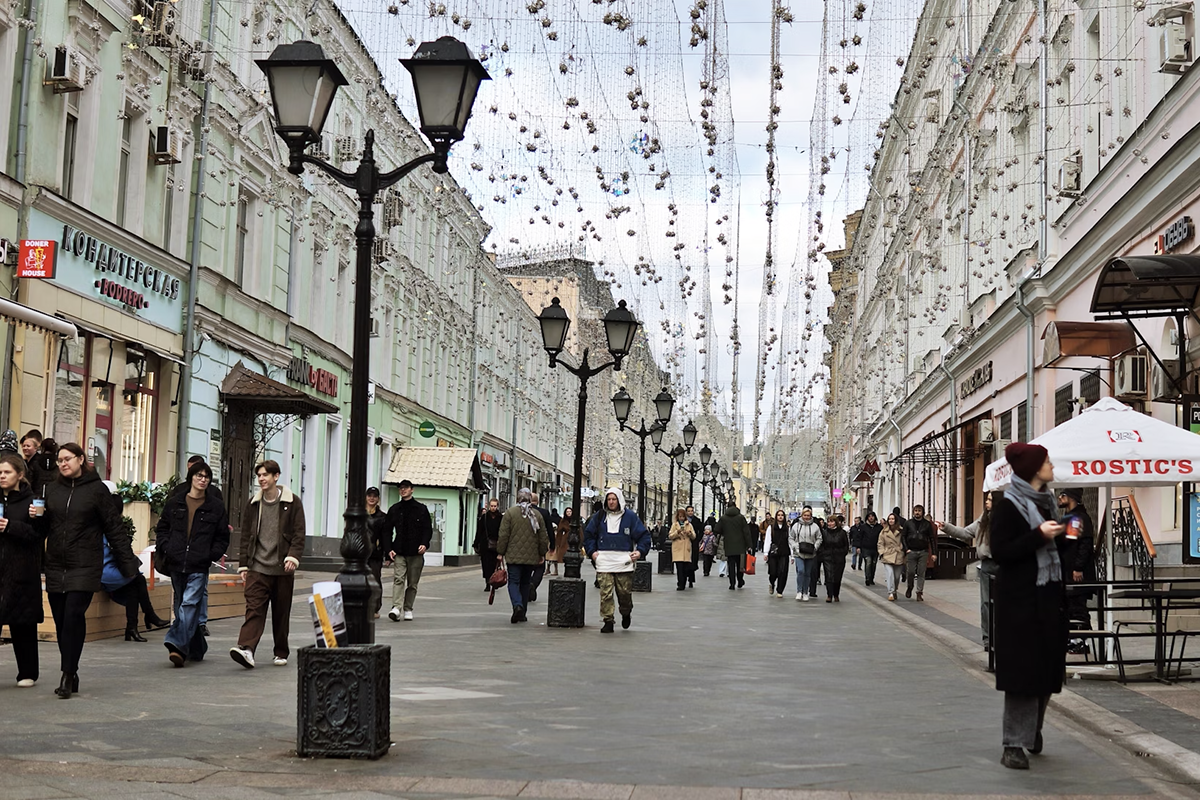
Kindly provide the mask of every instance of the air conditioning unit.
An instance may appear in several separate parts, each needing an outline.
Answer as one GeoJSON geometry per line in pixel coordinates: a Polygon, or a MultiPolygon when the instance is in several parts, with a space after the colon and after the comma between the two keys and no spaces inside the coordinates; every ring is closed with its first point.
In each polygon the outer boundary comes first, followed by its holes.
{"type": "Polygon", "coordinates": [[[1180,392],[1175,384],[1174,379],[1178,371],[1177,364],[1167,364],[1166,370],[1157,364],[1150,367],[1151,372],[1150,387],[1150,400],[1157,402],[1173,402],[1180,397],[1180,392]]]}
{"type": "Polygon", "coordinates": [[[1081,176],[1082,170],[1079,156],[1075,155],[1063,160],[1059,167],[1058,182],[1058,195],[1065,197],[1079,197],[1081,190],[1081,176]]]}
{"type": "Polygon", "coordinates": [[[341,163],[357,160],[358,156],[358,152],[354,137],[350,136],[336,137],[334,149],[334,162],[341,163]]]}
{"type": "Polygon", "coordinates": [[[992,460],[994,461],[1004,457],[1004,452],[1007,447],[1011,443],[1011,439],[997,439],[992,444],[992,460]]]}
{"type": "Polygon", "coordinates": [[[154,135],[152,159],[156,165],[177,164],[181,162],[181,137],[178,130],[170,126],[156,126],[154,135]]]}
{"type": "Polygon", "coordinates": [[[6,239],[0,239],[0,266],[16,266],[19,255],[19,247],[16,242],[6,239]]]}
{"type": "Polygon", "coordinates": [[[926,123],[937,124],[941,122],[941,114],[940,103],[937,101],[930,101],[926,103],[924,118],[926,123]]]}
{"type": "Polygon", "coordinates": [[[994,438],[994,424],[992,419],[988,418],[979,420],[978,427],[978,441],[982,444],[986,444],[992,442],[994,438]]]}
{"type": "Polygon", "coordinates": [[[376,338],[380,336],[380,323],[378,317],[370,317],[370,335],[372,338],[376,338]]]}
{"type": "Polygon", "coordinates": [[[1192,41],[1185,21],[1167,21],[1162,24],[1159,43],[1160,59],[1159,72],[1173,74],[1182,74],[1189,69],[1193,61],[1192,48],[1192,41]]]}
{"type": "Polygon", "coordinates": [[[150,45],[162,48],[171,48],[175,47],[176,15],[176,8],[175,3],[168,0],[156,0],[151,17],[149,40],[150,45]]]}
{"type": "Polygon", "coordinates": [[[71,49],[64,44],[55,49],[48,59],[48,69],[47,76],[43,83],[52,86],[55,94],[82,91],[86,83],[86,71],[83,64],[75,56],[71,49]]]}
{"type": "Polygon", "coordinates": [[[373,258],[376,264],[388,261],[394,258],[396,254],[395,246],[389,238],[381,237],[375,240],[373,247],[373,258]]]}
{"type": "Polygon", "coordinates": [[[202,40],[197,40],[185,59],[181,59],[181,66],[184,77],[199,81],[205,80],[211,74],[214,63],[214,54],[209,42],[202,40]]]}
{"type": "Polygon", "coordinates": [[[1120,356],[1114,363],[1114,394],[1118,399],[1145,400],[1148,391],[1147,378],[1147,357],[1144,353],[1135,352],[1120,356]]]}
{"type": "Polygon", "coordinates": [[[323,135],[318,142],[309,145],[307,152],[309,155],[322,160],[328,160],[328,151],[325,145],[325,138],[323,135]]]}

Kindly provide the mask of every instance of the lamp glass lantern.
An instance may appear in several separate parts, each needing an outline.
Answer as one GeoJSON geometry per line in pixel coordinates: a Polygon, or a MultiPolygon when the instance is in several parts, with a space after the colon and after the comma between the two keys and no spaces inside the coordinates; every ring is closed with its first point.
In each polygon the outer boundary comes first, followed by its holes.
{"type": "Polygon", "coordinates": [[[543,340],[543,345],[550,357],[552,366],[564,348],[571,321],[562,306],[558,297],[553,297],[550,306],[544,308],[538,318],[543,340]]]}
{"type": "Polygon", "coordinates": [[[684,447],[680,445],[677,445],[672,452],[672,456],[677,466],[681,468],[683,467],[683,461],[686,451],[684,447]]]}
{"type": "Polygon", "coordinates": [[[624,428],[632,409],[633,403],[633,399],[622,386],[617,393],[613,396],[612,401],[616,418],[621,427],[624,428]]]}
{"type": "Polygon", "coordinates": [[[657,451],[660,448],[665,431],[665,426],[659,423],[655,423],[651,428],[649,434],[652,444],[657,451]]]}
{"type": "Polygon", "coordinates": [[[684,427],[682,432],[683,438],[683,447],[689,450],[694,444],[698,431],[693,422],[689,421],[684,427]]]}
{"type": "Polygon", "coordinates": [[[326,57],[321,45],[310,41],[302,40],[278,46],[267,59],[260,59],[255,62],[266,75],[275,115],[276,132],[292,147],[301,149],[311,143],[319,141],[338,89],[349,83],[334,62],[326,57]]]}
{"type": "Polygon", "coordinates": [[[628,355],[632,348],[640,323],[628,309],[625,301],[621,299],[617,308],[608,312],[603,319],[609,352],[614,359],[614,370],[619,370],[622,359],[628,355]]]}
{"type": "Polygon", "coordinates": [[[654,399],[658,422],[664,425],[669,422],[675,401],[674,397],[669,393],[665,386],[662,391],[654,399]]]}
{"type": "Polygon", "coordinates": [[[705,444],[701,449],[699,454],[700,460],[702,466],[707,466],[711,460],[712,454],[712,450],[705,444]]]}
{"type": "Polygon", "coordinates": [[[471,53],[466,45],[453,37],[445,36],[434,41],[421,43],[411,58],[399,62],[411,73],[421,124],[421,131],[435,144],[449,144],[463,139],[466,126],[481,82],[491,79],[485,68],[471,53]]]}

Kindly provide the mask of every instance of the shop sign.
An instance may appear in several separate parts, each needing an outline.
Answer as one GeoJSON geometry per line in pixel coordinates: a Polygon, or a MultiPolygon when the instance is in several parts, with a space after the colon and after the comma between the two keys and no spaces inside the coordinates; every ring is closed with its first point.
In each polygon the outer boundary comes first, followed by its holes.
{"type": "Polygon", "coordinates": [[[57,258],[57,242],[50,240],[21,240],[19,248],[19,254],[17,278],[51,279],[55,277],[57,258]]]}
{"type": "Polygon", "coordinates": [[[339,380],[335,374],[322,369],[313,368],[306,360],[300,357],[294,357],[290,360],[287,375],[289,380],[309,386],[320,393],[337,398],[339,380]]]}
{"type": "Polygon", "coordinates": [[[115,299],[136,310],[150,306],[144,295],[158,296],[170,300],[178,300],[180,293],[181,281],[162,270],[147,264],[85,232],[76,229],[69,225],[64,225],[61,246],[63,254],[75,256],[94,266],[98,272],[114,277],[97,280],[94,285],[105,296],[115,299]]]}
{"type": "Polygon", "coordinates": [[[1194,229],[1190,217],[1183,216],[1167,227],[1157,238],[1155,244],[1155,254],[1163,254],[1170,253],[1193,237],[1194,229]]]}
{"type": "Polygon", "coordinates": [[[491,454],[485,452],[480,454],[480,459],[482,463],[487,464],[493,464],[495,460],[491,454]]]}
{"type": "Polygon", "coordinates": [[[433,438],[436,434],[437,430],[433,422],[425,421],[419,424],[418,433],[425,438],[433,438]]]}
{"type": "Polygon", "coordinates": [[[993,363],[990,361],[975,370],[973,373],[960,383],[960,396],[963,400],[986,386],[992,381],[993,373],[993,363]]]}

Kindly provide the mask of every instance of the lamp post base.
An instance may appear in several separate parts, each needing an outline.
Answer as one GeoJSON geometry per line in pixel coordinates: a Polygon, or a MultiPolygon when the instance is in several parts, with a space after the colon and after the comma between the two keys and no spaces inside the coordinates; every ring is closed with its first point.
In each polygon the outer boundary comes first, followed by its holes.
{"type": "Polygon", "coordinates": [[[632,591],[637,592],[652,592],[652,587],[653,569],[649,561],[644,559],[640,559],[634,563],[635,568],[634,573],[632,591]]]}
{"type": "Polygon", "coordinates": [[[673,555],[672,551],[669,547],[665,547],[658,551],[658,561],[657,570],[658,574],[673,574],[673,555]]]}
{"type": "Polygon", "coordinates": [[[549,594],[547,616],[547,627],[557,627],[577,628],[585,626],[585,610],[586,584],[582,578],[562,577],[549,580],[549,594]]]}
{"type": "Polygon", "coordinates": [[[311,645],[298,649],[298,673],[297,752],[298,756],[314,756],[375,759],[387,754],[390,744],[390,646],[373,644],[334,648],[318,648],[311,645]]]}

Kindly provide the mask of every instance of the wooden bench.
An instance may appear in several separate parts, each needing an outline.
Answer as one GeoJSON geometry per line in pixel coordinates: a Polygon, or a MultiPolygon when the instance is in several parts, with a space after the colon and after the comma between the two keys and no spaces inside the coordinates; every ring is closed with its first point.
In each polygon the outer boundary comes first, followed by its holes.
{"type": "MultiPolygon", "coordinates": [[[[86,642],[124,635],[126,627],[126,608],[111,600],[106,591],[95,594],[86,614],[87,628],[86,642]]],[[[209,621],[244,616],[245,604],[242,584],[236,577],[221,573],[209,575],[209,621]]],[[[169,580],[157,579],[148,591],[154,609],[164,619],[171,619],[173,603],[172,587],[169,580]]],[[[43,641],[56,641],[56,632],[48,599],[43,594],[43,604],[45,621],[38,626],[38,638],[43,641]]],[[[138,613],[139,626],[145,626],[140,609],[138,613]]]]}

